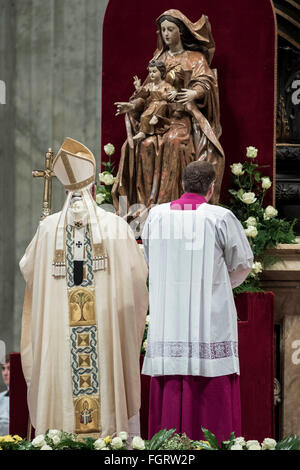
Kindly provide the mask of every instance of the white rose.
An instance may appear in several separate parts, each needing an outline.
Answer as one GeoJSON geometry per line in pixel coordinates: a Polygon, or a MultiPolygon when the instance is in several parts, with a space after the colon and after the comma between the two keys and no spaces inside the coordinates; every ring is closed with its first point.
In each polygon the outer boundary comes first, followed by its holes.
{"type": "Polygon", "coordinates": [[[96,449],[98,450],[102,450],[107,451],[105,450],[110,450],[110,448],[108,447],[104,447],[100,449],[96,449]]]}
{"type": "Polygon", "coordinates": [[[102,193],[98,193],[96,196],[96,200],[97,204],[102,204],[105,198],[105,195],[102,193]]]}
{"type": "Polygon", "coordinates": [[[109,143],[104,146],[104,152],[107,153],[105,154],[110,156],[113,155],[115,152],[115,148],[113,144],[109,143]]]}
{"type": "Polygon", "coordinates": [[[231,165],[230,165],[232,173],[237,176],[243,175],[244,173],[243,168],[243,164],[241,163],[235,163],[231,165]]]}
{"type": "Polygon", "coordinates": [[[271,187],[272,183],[269,177],[263,177],[261,178],[262,188],[265,189],[269,189],[271,187]]]}
{"type": "Polygon", "coordinates": [[[53,450],[52,447],[46,444],[44,445],[39,449],[42,450],[53,450]]]}
{"type": "Polygon", "coordinates": [[[261,262],[254,262],[252,267],[252,271],[256,274],[258,274],[262,272],[263,268],[263,267],[261,262]]]}
{"type": "Polygon", "coordinates": [[[113,184],[115,179],[113,175],[112,174],[103,172],[104,173],[100,173],[99,176],[100,182],[102,182],[106,185],[108,185],[108,186],[113,184]]]}
{"type": "Polygon", "coordinates": [[[253,444],[246,448],[249,450],[253,450],[255,451],[257,450],[261,450],[261,447],[259,443],[257,444],[253,444]]]}
{"type": "Polygon", "coordinates": [[[252,146],[248,146],[246,150],[247,150],[246,156],[249,158],[256,158],[258,151],[259,150],[252,146]]]}
{"type": "Polygon", "coordinates": [[[247,227],[251,226],[255,227],[257,224],[257,220],[256,218],[252,216],[253,217],[249,217],[246,221],[247,227]]]}
{"type": "Polygon", "coordinates": [[[149,325],[150,321],[150,316],[149,313],[146,317],[146,323],[145,321],[146,325],[149,325]]]}
{"type": "Polygon", "coordinates": [[[251,192],[246,192],[242,194],[240,198],[241,198],[242,202],[244,202],[246,204],[250,204],[254,203],[257,199],[255,196],[255,193],[251,192]]]}
{"type": "Polygon", "coordinates": [[[275,450],[275,448],[277,444],[276,440],[275,440],[271,438],[265,438],[262,444],[262,450],[275,450]]]}
{"type": "Polygon", "coordinates": [[[106,445],[103,439],[100,438],[96,440],[93,445],[96,450],[102,450],[105,446],[106,448],[106,445]]]}
{"type": "Polygon", "coordinates": [[[147,347],[147,338],[143,343],[143,347],[146,351],[147,347]]]}
{"type": "Polygon", "coordinates": [[[42,434],[37,436],[33,439],[32,444],[35,447],[44,447],[42,446],[46,445],[45,436],[42,434]]]}
{"type": "Polygon", "coordinates": [[[55,435],[52,439],[53,444],[55,445],[59,444],[61,440],[59,436],[57,435],[55,435]]]}
{"type": "Polygon", "coordinates": [[[58,436],[60,439],[62,432],[60,430],[54,429],[50,429],[47,434],[48,437],[52,439],[56,436],[58,436]]]}
{"type": "Polygon", "coordinates": [[[140,450],[144,450],[145,448],[145,444],[144,440],[140,437],[139,436],[135,436],[132,441],[132,445],[133,449],[140,450]]]}
{"type": "Polygon", "coordinates": [[[243,449],[242,445],[238,444],[235,444],[231,446],[230,450],[243,450],[243,449]]]}
{"type": "MultiPolygon", "coordinates": [[[[259,441],[255,440],[249,440],[246,442],[246,446],[248,450],[250,448],[248,447],[255,446],[259,446],[260,449],[260,446],[259,441]]],[[[253,448],[252,450],[254,450],[253,448]]]]}
{"type": "Polygon", "coordinates": [[[278,212],[273,206],[269,205],[270,206],[267,206],[264,212],[264,218],[265,220],[269,220],[270,218],[275,217],[277,216],[278,212]]]}
{"type": "Polygon", "coordinates": [[[237,437],[236,439],[235,437],[234,443],[237,444],[241,445],[242,446],[246,445],[246,442],[244,437],[237,437]]]}
{"type": "Polygon", "coordinates": [[[258,233],[257,228],[253,226],[249,226],[249,227],[245,229],[246,236],[251,238],[255,238],[256,237],[258,233]]]}
{"type": "Polygon", "coordinates": [[[119,437],[121,438],[123,442],[126,441],[127,441],[128,437],[128,433],[124,431],[119,433],[119,437]]]}
{"type": "Polygon", "coordinates": [[[116,437],[112,439],[111,445],[114,450],[118,450],[123,447],[123,442],[121,438],[120,437],[116,437]]]}

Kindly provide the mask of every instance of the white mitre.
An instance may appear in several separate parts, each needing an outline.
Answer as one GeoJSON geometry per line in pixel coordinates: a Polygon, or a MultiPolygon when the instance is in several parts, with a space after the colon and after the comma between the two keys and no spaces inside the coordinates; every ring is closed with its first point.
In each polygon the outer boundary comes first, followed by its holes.
{"type": "Polygon", "coordinates": [[[65,254],[65,229],[67,212],[74,192],[80,193],[85,207],[92,235],[93,257],[93,267],[94,271],[106,269],[107,265],[107,259],[100,230],[100,226],[97,215],[97,204],[93,199],[88,188],[95,180],[96,170],[96,162],[93,154],[86,146],[75,140],[67,137],[62,145],[55,158],[53,164],[53,170],[55,174],[64,186],[68,194],[59,219],[56,233],[55,248],[52,273],[54,277],[61,277],[66,275],[65,254]]]}

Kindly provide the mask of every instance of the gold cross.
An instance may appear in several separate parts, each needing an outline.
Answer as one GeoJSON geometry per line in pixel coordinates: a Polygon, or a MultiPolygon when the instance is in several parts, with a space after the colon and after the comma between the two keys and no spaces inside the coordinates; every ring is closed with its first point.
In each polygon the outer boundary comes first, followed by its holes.
{"type": "Polygon", "coordinates": [[[54,154],[51,148],[49,148],[45,156],[45,170],[36,170],[32,171],[32,177],[40,177],[44,178],[44,187],[43,200],[41,220],[48,216],[51,212],[52,190],[52,179],[55,175],[52,169],[53,165],[54,154]]]}

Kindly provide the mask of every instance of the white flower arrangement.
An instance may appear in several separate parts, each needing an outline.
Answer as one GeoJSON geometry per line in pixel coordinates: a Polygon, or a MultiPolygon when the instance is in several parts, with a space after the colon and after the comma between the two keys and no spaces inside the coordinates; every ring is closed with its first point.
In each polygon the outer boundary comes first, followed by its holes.
{"type": "Polygon", "coordinates": [[[261,444],[258,440],[250,440],[246,441],[244,437],[235,437],[234,431],[231,433],[228,440],[223,441],[219,444],[215,435],[204,427],[200,427],[206,439],[205,441],[201,440],[195,441],[191,440],[184,434],[177,434],[175,429],[165,430],[161,430],[148,441],[144,441],[140,436],[134,436],[130,445],[128,439],[128,433],[124,431],[119,433],[116,437],[107,436],[103,438],[94,439],[91,437],[87,440],[82,441],[76,434],[53,430],[37,436],[30,442],[17,435],[0,436],[0,450],[89,450],[120,451],[128,449],[139,450],[178,450],[183,448],[193,450],[271,450],[300,450],[300,437],[293,434],[278,442],[272,438],[265,438],[261,444]],[[61,440],[59,444],[50,444],[55,437],[61,440]]]}
{"type": "Polygon", "coordinates": [[[52,450],[54,449],[50,446],[46,444],[44,445],[39,449],[43,451],[44,450],[48,450],[46,451],[52,450]]]}
{"type": "Polygon", "coordinates": [[[241,222],[253,252],[255,259],[259,258],[261,265],[256,265],[242,285],[234,289],[234,293],[261,291],[259,280],[259,274],[263,271],[257,266],[268,266],[277,261],[275,257],[270,257],[265,251],[270,248],[276,247],[278,243],[295,243],[295,234],[293,228],[295,224],[296,220],[292,222],[277,218],[278,212],[276,208],[270,205],[265,208],[263,204],[267,191],[271,188],[272,184],[270,177],[262,174],[259,166],[254,160],[258,154],[258,149],[253,146],[246,147],[246,158],[244,162],[235,163],[231,165],[233,188],[229,190],[231,197],[229,207],[241,222]]]}
{"type": "Polygon", "coordinates": [[[101,205],[104,201],[105,199],[105,195],[101,193],[98,193],[96,196],[96,200],[97,204],[101,205]]]}
{"type": "Polygon", "coordinates": [[[42,434],[35,437],[32,442],[33,447],[41,448],[42,447],[45,445],[46,445],[45,436],[46,435],[42,434]]]}
{"type": "Polygon", "coordinates": [[[111,446],[113,450],[118,450],[122,448],[123,446],[123,441],[120,437],[116,437],[112,439],[111,446]]]}
{"type": "Polygon", "coordinates": [[[250,147],[247,147],[246,151],[246,155],[248,158],[252,158],[252,159],[256,158],[258,153],[258,149],[253,146],[248,146],[250,147]]]}
{"type": "Polygon", "coordinates": [[[114,154],[115,152],[115,148],[113,144],[109,143],[105,145],[104,146],[104,151],[106,154],[106,155],[110,156],[114,154]]]}
{"type": "Polygon", "coordinates": [[[232,445],[230,449],[231,450],[243,450],[243,449],[242,445],[241,445],[237,443],[237,444],[232,445]]]}
{"type": "Polygon", "coordinates": [[[110,173],[106,172],[101,172],[103,173],[99,173],[99,178],[100,182],[102,182],[107,186],[112,186],[115,180],[114,176],[110,173]]]}
{"type": "Polygon", "coordinates": [[[248,228],[250,226],[256,227],[257,225],[257,219],[255,217],[251,216],[245,221],[245,222],[248,228]]]}
{"type": "Polygon", "coordinates": [[[253,204],[257,199],[254,192],[244,192],[241,196],[241,200],[246,204],[253,204]]]}
{"type": "Polygon", "coordinates": [[[261,180],[261,184],[263,189],[269,189],[272,185],[272,183],[269,177],[262,177],[261,180]]]}
{"type": "Polygon", "coordinates": [[[276,440],[275,440],[271,438],[265,438],[263,442],[262,443],[262,450],[275,450],[277,444],[276,440]]]}
{"type": "Polygon", "coordinates": [[[267,206],[264,212],[264,219],[267,220],[271,219],[272,218],[277,216],[278,215],[278,211],[273,206],[269,205],[270,206],[267,206]]]}
{"type": "Polygon", "coordinates": [[[145,442],[141,437],[137,436],[135,436],[132,440],[132,441],[131,445],[133,449],[138,450],[144,450],[145,448],[145,442]]]}
{"type": "Polygon", "coordinates": [[[128,433],[124,431],[123,431],[119,433],[119,437],[121,438],[123,442],[126,442],[128,438],[128,433]]]}
{"type": "Polygon", "coordinates": [[[235,163],[230,166],[230,167],[233,174],[237,176],[240,176],[244,174],[243,168],[243,164],[241,163],[235,163]]]}
{"type": "Polygon", "coordinates": [[[245,230],[246,236],[250,238],[254,238],[257,237],[258,233],[258,231],[256,227],[254,226],[248,226],[245,230]]]}

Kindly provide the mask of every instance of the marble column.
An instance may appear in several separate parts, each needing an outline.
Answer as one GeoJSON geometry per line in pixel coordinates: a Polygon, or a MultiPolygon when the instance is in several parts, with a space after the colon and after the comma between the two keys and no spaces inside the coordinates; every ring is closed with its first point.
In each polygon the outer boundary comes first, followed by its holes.
{"type": "Polygon", "coordinates": [[[14,101],[15,89],[15,3],[7,0],[0,0],[0,79],[4,82],[6,90],[5,104],[0,104],[0,160],[1,164],[0,179],[0,218],[1,222],[0,239],[0,261],[1,265],[0,274],[0,340],[5,341],[7,346],[7,353],[12,348],[14,332],[14,295],[15,265],[14,261],[15,257],[15,206],[16,202],[15,187],[15,170],[16,166],[14,137],[15,115],[14,101]]]}

